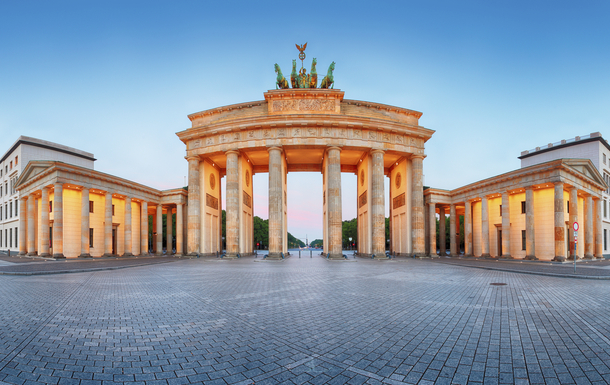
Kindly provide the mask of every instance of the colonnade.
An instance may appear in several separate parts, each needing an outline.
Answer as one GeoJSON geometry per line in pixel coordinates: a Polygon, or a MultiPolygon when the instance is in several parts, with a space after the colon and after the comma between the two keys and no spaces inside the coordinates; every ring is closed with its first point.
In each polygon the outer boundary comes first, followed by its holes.
{"type": "Polygon", "coordinates": [[[541,186],[529,186],[468,198],[462,202],[452,203],[428,202],[429,246],[429,254],[436,257],[436,213],[437,207],[440,215],[439,228],[439,252],[441,256],[446,255],[445,222],[446,208],[449,207],[450,223],[450,256],[459,256],[460,228],[457,213],[457,207],[464,207],[464,257],[475,257],[473,237],[477,236],[480,252],[476,257],[513,258],[517,254],[522,255],[524,250],[523,259],[536,260],[542,255],[556,261],[579,259],[579,247],[574,247],[575,237],[579,246],[584,241],[583,255],[585,259],[602,259],[602,222],[600,198],[580,190],[576,187],[559,181],[541,186]],[[497,237],[498,242],[495,252],[491,253],[490,240],[490,229],[494,224],[491,220],[489,201],[493,198],[495,203],[501,195],[500,209],[493,212],[501,215],[501,222],[495,224],[499,231],[497,237]],[[535,191],[550,191],[538,200],[541,205],[552,207],[552,212],[545,208],[536,209],[534,195],[535,191]],[[511,195],[524,193],[525,199],[519,208],[511,207],[511,195]],[[480,206],[477,210],[479,226],[475,235],[473,223],[474,205],[480,206]],[[515,231],[521,230],[523,245],[515,245],[515,231]],[[574,229],[574,222],[579,222],[580,232],[576,233],[574,229]],[[516,217],[520,214],[524,214],[524,221],[516,217]],[[567,190],[569,206],[564,196],[567,190]],[[583,213],[578,211],[581,204],[584,208],[583,213]],[[552,216],[552,223],[546,224],[552,216]],[[585,233],[580,238],[576,235],[585,233]]]}

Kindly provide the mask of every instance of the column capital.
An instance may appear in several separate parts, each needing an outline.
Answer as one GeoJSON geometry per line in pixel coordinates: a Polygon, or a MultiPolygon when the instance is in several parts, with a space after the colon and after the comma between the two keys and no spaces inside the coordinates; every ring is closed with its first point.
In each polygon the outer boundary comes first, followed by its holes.
{"type": "Polygon", "coordinates": [[[411,157],[411,159],[419,159],[423,160],[425,157],[425,155],[421,154],[412,154],[411,157]]]}
{"type": "Polygon", "coordinates": [[[197,155],[193,155],[191,156],[186,156],[185,159],[190,162],[195,160],[199,161],[201,160],[199,156],[197,155]]]}
{"type": "Polygon", "coordinates": [[[563,186],[564,184],[564,182],[560,181],[556,181],[558,182],[554,182],[552,183],[556,186],[563,186]]]}
{"type": "MultiPolygon", "coordinates": [[[[283,152],[283,147],[278,145],[274,145],[270,146],[267,146],[267,151],[269,152],[273,150],[280,150],[278,151],[283,152]]],[[[227,152],[228,154],[228,151],[227,152]]]]}
{"type": "Polygon", "coordinates": [[[28,194],[28,195],[24,195],[19,197],[19,200],[22,201],[26,202],[28,199],[29,195],[31,195],[33,194],[28,194]]]}
{"type": "Polygon", "coordinates": [[[533,190],[534,186],[530,185],[522,187],[527,191],[528,190],[533,190]]]}
{"type": "Polygon", "coordinates": [[[334,145],[335,146],[327,146],[325,150],[325,152],[327,152],[331,150],[335,150],[342,151],[342,146],[338,146],[334,145]]]}
{"type": "Polygon", "coordinates": [[[372,149],[368,152],[370,152],[370,154],[376,153],[380,153],[385,154],[386,151],[382,149],[378,149],[374,148],[376,149],[372,149]]]}
{"type": "Polygon", "coordinates": [[[591,195],[591,196],[594,201],[598,201],[601,200],[601,197],[593,195],[591,195]]]}
{"type": "Polygon", "coordinates": [[[234,154],[240,155],[240,150],[238,149],[231,149],[226,151],[225,150],[225,155],[231,154],[235,153],[234,154]]]}

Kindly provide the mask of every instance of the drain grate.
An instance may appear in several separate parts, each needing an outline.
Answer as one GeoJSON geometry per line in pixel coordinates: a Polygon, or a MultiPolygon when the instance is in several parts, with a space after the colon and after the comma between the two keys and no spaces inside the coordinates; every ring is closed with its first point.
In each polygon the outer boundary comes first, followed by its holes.
{"type": "Polygon", "coordinates": [[[495,283],[490,283],[490,285],[495,286],[503,286],[507,285],[506,283],[502,283],[494,282],[495,283]]]}

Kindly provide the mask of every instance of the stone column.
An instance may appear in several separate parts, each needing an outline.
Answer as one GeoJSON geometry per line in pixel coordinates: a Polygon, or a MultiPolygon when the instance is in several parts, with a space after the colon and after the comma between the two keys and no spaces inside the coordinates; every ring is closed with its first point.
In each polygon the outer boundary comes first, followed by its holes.
{"type": "Polygon", "coordinates": [[[535,212],[533,190],[531,186],[525,187],[526,193],[526,254],[525,259],[530,260],[535,260],[539,259],[535,256],[535,212]]]}
{"type": "Polygon", "coordinates": [[[27,235],[28,219],[28,206],[27,208],[28,196],[23,196],[19,198],[20,204],[19,229],[19,255],[23,256],[27,254],[27,243],[28,239],[27,235]]]}
{"type": "Polygon", "coordinates": [[[124,222],[124,252],[123,257],[133,256],[132,255],[132,218],[131,197],[125,197],[125,201],[124,222]]]}
{"type": "Polygon", "coordinates": [[[594,222],[593,205],[593,197],[589,194],[585,199],[585,229],[584,227],[585,252],[584,259],[595,259],[594,254],[594,230],[593,226],[594,222]]]}
{"type": "Polygon", "coordinates": [[[436,244],[436,206],[434,203],[430,203],[428,208],[429,208],[428,222],[429,230],[429,252],[431,258],[437,256],[436,249],[437,249],[436,244]]]}
{"type": "MultiPolygon", "coordinates": [[[[182,256],[183,250],[183,212],[182,214],[183,208],[183,203],[178,203],[176,207],[176,256],[182,256]]],[[[220,186],[220,181],[219,184],[220,186]]]]}
{"type": "Polygon", "coordinates": [[[488,206],[488,201],[487,197],[483,196],[481,202],[481,229],[482,249],[482,253],[481,257],[486,258],[491,258],[490,251],[489,223],[488,206]]]}
{"type": "Polygon", "coordinates": [[[450,207],[450,256],[455,257],[458,255],[457,248],[456,232],[456,228],[458,221],[457,222],[456,208],[455,204],[451,204],[450,207]]]}
{"type": "Polygon", "coordinates": [[[510,245],[510,216],[509,195],[507,191],[502,193],[502,228],[501,232],[502,236],[502,258],[511,259],[513,258],[511,254],[510,245]]]}
{"type": "Polygon", "coordinates": [[[446,212],[446,207],[443,205],[439,207],[439,244],[440,242],[439,248],[440,256],[446,257],[446,216],[445,218],[446,212]]]}
{"type": "Polygon", "coordinates": [[[200,160],[198,156],[194,156],[190,157],[187,157],[188,163],[188,175],[189,179],[188,194],[187,225],[187,254],[190,256],[196,256],[199,252],[201,232],[200,226],[200,213],[201,209],[200,196],[200,185],[199,166],[200,160]]]}
{"type": "Polygon", "coordinates": [[[63,251],[63,183],[55,183],[54,188],[54,212],[53,235],[53,257],[61,259],[65,258],[63,251]]]}
{"type": "Polygon", "coordinates": [[[413,257],[421,257],[425,256],[425,239],[424,208],[423,185],[423,155],[413,155],[411,160],[412,166],[412,177],[411,186],[412,190],[411,209],[412,215],[411,219],[412,225],[412,237],[413,257]]]}
{"type": "MultiPolygon", "coordinates": [[[[239,198],[240,194],[239,183],[239,151],[227,151],[226,154],[226,215],[226,254],[225,258],[236,258],[239,251],[240,214],[239,198]]],[[[281,151],[277,148],[273,148],[278,151],[277,157],[274,151],[269,150],[269,173],[270,183],[269,188],[270,192],[269,201],[269,237],[270,241],[269,252],[269,257],[271,257],[272,251],[272,205],[271,201],[272,157],[276,157],[281,160],[281,151]]],[[[281,183],[279,186],[281,194],[281,183]]]]}
{"type": "Polygon", "coordinates": [[[40,257],[50,257],[49,250],[50,244],[49,211],[50,206],[49,203],[49,187],[42,187],[41,208],[40,216],[41,220],[41,243],[39,246],[40,257]]]}
{"type": "MultiPolygon", "coordinates": [[[[372,179],[371,208],[372,218],[372,253],[378,258],[386,258],[385,251],[385,246],[386,242],[385,235],[385,204],[384,181],[384,151],[376,149],[371,151],[372,171],[372,179]]],[[[340,170],[340,162],[339,167],[340,170]]]]}
{"type": "Polygon", "coordinates": [[[465,203],[464,227],[465,243],[465,257],[473,257],[472,233],[472,217],[471,202],[467,200],[465,203]]]}
{"type": "Polygon", "coordinates": [[[460,256],[461,254],[461,233],[462,231],[460,227],[460,217],[457,213],[457,206],[456,209],[456,219],[455,238],[456,246],[455,244],[456,250],[456,256],[460,256]]]}
{"type": "Polygon", "coordinates": [[[163,231],[162,216],[162,206],[159,202],[156,207],[156,240],[155,238],[156,244],[156,255],[162,255],[163,253],[162,240],[163,236],[162,229],[163,231]]]}
{"type": "MultiPolygon", "coordinates": [[[[569,230],[570,250],[570,255],[569,260],[573,260],[575,258],[577,261],[580,257],[578,255],[578,248],[574,241],[574,234],[573,227],[575,222],[578,222],[578,202],[577,187],[571,187],[569,194],[569,230]]],[[[582,242],[584,237],[581,237],[580,241],[582,242]]]]}
{"type": "Polygon", "coordinates": [[[34,194],[29,194],[27,201],[27,256],[33,256],[37,255],[35,244],[35,204],[36,200],[34,194]]]}
{"type": "Polygon", "coordinates": [[[89,236],[90,230],[90,208],[89,210],[90,193],[89,188],[85,187],[81,190],[81,252],[79,258],[90,258],[90,241],[89,236]]]}
{"type": "Polygon", "coordinates": [[[594,209],[595,213],[594,217],[595,223],[595,258],[603,260],[604,259],[603,254],[603,238],[601,206],[601,201],[598,197],[594,197],[594,209]]]}
{"type": "Polygon", "coordinates": [[[281,258],[281,254],[283,249],[283,234],[282,229],[283,207],[282,194],[283,196],[282,171],[282,149],[277,147],[268,148],[269,156],[269,209],[269,251],[268,258],[272,258],[276,259],[281,258]]]}
{"type": "Polygon", "coordinates": [[[140,233],[140,255],[149,255],[149,238],[148,240],[149,228],[148,205],[146,201],[141,201],[141,210],[140,233]]]}
{"type": "Polygon", "coordinates": [[[556,182],[554,186],[554,229],[555,251],[555,256],[554,261],[562,262],[566,260],[565,253],[565,240],[564,236],[565,230],[564,208],[563,187],[563,182],[556,182]]]}
{"type": "Polygon", "coordinates": [[[112,242],[112,192],[107,191],[105,195],[105,199],[104,234],[104,252],[103,257],[113,257],[112,242]]]}
{"type": "Polygon", "coordinates": [[[171,206],[167,206],[166,223],[166,245],[167,251],[166,255],[171,255],[173,251],[173,244],[172,246],[173,238],[173,214],[172,212],[173,210],[171,206]]]}
{"type": "Polygon", "coordinates": [[[152,228],[150,236],[151,237],[150,241],[152,252],[152,254],[157,254],[157,241],[156,243],[157,226],[156,205],[155,207],[155,211],[153,215],[152,216],[152,228]]]}
{"type": "Polygon", "coordinates": [[[328,165],[328,176],[327,180],[328,184],[327,192],[327,210],[329,222],[329,259],[342,259],[342,211],[341,188],[341,169],[340,158],[341,148],[332,146],[328,148],[326,153],[328,165]]]}

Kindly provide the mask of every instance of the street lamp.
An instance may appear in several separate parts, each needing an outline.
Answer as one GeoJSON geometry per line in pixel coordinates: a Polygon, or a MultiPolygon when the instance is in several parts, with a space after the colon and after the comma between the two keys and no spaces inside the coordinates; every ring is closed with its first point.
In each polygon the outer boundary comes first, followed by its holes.
{"type": "Polygon", "coordinates": [[[351,247],[352,245],[351,240],[352,242],[352,237],[349,237],[349,248],[348,246],[349,250],[353,249],[351,247]]]}

